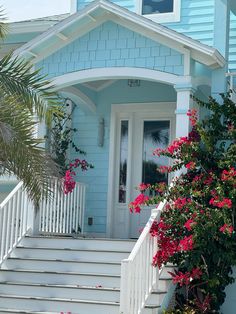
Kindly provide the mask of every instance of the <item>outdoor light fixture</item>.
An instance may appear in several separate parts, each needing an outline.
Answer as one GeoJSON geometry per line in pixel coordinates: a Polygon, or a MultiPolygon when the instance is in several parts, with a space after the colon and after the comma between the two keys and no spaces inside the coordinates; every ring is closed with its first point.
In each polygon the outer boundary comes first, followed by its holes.
{"type": "Polygon", "coordinates": [[[105,127],[104,118],[100,118],[99,120],[98,129],[98,146],[103,147],[104,143],[105,127]]]}
{"type": "Polygon", "coordinates": [[[136,79],[128,79],[128,86],[131,87],[139,87],[140,85],[140,80],[136,79]]]}

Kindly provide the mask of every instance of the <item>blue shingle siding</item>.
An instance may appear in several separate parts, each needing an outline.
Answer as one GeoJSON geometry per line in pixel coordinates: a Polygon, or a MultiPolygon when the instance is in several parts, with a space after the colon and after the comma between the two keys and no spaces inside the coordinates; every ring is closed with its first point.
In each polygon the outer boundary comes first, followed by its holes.
{"type": "MultiPolygon", "coordinates": [[[[181,0],[181,21],[176,23],[175,22],[163,24],[174,30],[184,34],[192,38],[200,41],[211,46],[213,45],[214,21],[214,0],[181,0]]],[[[131,11],[135,12],[136,8],[136,4],[137,0],[113,0],[112,2],[117,4],[131,11]]],[[[78,0],[78,10],[83,8],[89,3],[93,1],[89,0],[78,0]]]]}
{"type": "Polygon", "coordinates": [[[229,49],[229,70],[232,71],[236,71],[236,16],[232,14],[231,13],[230,31],[229,49]]]}
{"type": "Polygon", "coordinates": [[[43,74],[47,74],[51,77],[61,75],[69,72],[93,68],[117,66],[132,66],[152,69],[169,72],[174,74],[183,75],[183,56],[178,52],[141,35],[113,22],[105,22],[105,23],[46,58],[39,63],[38,67],[42,68],[43,74]]]}

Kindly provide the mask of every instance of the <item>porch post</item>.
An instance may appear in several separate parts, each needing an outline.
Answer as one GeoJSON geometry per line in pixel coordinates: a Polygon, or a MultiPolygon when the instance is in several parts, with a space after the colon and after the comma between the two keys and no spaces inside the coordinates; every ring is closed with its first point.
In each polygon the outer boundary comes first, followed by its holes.
{"type": "Polygon", "coordinates": [[[176,113],[176,138],[182,137],[183,136],[187,136],[190,130],[190,123],[189,118],[187,115],[188,110],[192,108],[193,108],[193,101],[191,97],[195,92],[195,89],[191,86],[193,85],[184,85],[186,86],[175,85],[174,87],[177,93],[177,101],[175,115],[176,113]]]}

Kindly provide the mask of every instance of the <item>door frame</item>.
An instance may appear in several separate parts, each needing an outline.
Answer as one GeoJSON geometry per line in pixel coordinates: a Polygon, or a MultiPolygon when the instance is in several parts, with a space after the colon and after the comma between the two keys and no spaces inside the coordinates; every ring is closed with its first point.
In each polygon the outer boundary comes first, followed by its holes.
{"type": "MultiPolygon", "coordinates": [[[[129,120],[129,133],[128,152],[129,152],[133,149],[133,136],[135,136],[133,131],[134,127],[134,113],[143,116],[147,116],[147,120],[152,118],[160,117],[160,121],[165,119],[170,121],[170,142],[175,138],[176,130],[176,125],[175,127],[176,120],[175,118],[176,102],[154,102],[150,103],[140,103],[112,104],[111,107],[110,132],[109,159],[108,187],[107,208],[107,220],[106,237],[114,237],[114,227],[115,223],[114,218],[114,213],[115,209],[114,202],[114,198],[117,193],[117,184],[116,167],[118,166],[120,145],[120,120],[129,120]]],[[[125,231],[129,238],[130,215],[127,207],[126,222],[125,231]]],[[[131,171],[128,171],[127,176],[127,194],[130,195],[131,179],[131,171]]],[[[132,154],[128,153],[127,169],[130,169],[131,164],[130,155],[132,154]]]]}

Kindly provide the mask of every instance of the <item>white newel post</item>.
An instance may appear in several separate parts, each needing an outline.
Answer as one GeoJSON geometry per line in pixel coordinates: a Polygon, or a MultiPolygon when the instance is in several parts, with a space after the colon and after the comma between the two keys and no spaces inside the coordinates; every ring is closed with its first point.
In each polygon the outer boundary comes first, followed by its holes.
{"type": "Polygon", "coordinates": [[[187,136],[190,130],[190,123],[189,118],[187,115],[188,110],[192,108],[193,108],[193,101],[191,97],[195,92],[195,89],[190,85],[186,86],[182,86],[176,85],[174,87],[177,93],[177,102],[175,114],[176,114],[176,138],[182,137],[183,136],[187,136]]]}

